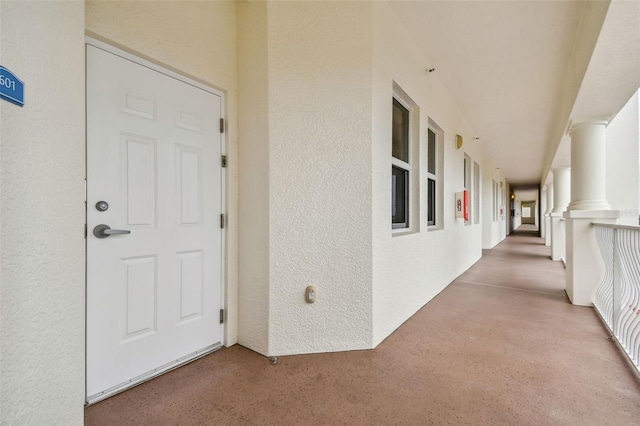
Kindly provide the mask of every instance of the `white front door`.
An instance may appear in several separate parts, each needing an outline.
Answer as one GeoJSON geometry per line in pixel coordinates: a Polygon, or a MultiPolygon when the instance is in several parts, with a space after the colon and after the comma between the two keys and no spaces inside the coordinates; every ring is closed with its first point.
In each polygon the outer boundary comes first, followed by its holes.
{"type": "Polygon", "coordinates": [[[87,44],[87,401],[95,402],[219,347],[222,341],[220,314],[222,294],[222,230],[220,224],[222,209],[222,179],[221,158],[223,139],[220,130],[222,96],[178,79],[169,72],[164,73],[102,49],[87,44]]]}

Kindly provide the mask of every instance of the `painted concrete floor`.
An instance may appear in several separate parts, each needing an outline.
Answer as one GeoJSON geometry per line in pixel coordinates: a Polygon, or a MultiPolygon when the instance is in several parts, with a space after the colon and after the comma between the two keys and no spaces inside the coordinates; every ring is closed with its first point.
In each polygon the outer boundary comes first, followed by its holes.
{"type": "Polygon", "coordinates": [[[607,333],[592,308],[571,306],[563,291],[565,272],[561,263],[549,260],[550,250],[541,239],[528,232],[509,237],[494,249],[484,252],[481,260],[411,318],[374,350],[281,357],[275,366],[268,359],[238,345],[217,352],[88,408],[85,417],[86,425],[397,425],[640,425],[640,380],[613,342],[606,340],[607,333]]]}

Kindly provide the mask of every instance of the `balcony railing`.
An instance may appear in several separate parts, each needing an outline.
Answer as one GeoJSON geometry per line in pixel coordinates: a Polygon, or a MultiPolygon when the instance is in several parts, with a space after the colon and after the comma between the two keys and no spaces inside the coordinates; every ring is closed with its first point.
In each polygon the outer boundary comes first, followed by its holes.
{"type": "Polygon", "coordinates": [[[616,340],[625,351],[636,368],[640,372],[640,227],[593,223],[596,238],[605,266],[605,274],[597,289],[594,305],[616,340]]]}

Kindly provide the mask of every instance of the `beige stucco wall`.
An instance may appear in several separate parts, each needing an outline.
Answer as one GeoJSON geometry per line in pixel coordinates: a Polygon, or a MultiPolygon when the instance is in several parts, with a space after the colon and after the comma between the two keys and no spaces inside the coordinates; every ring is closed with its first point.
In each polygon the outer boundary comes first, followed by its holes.
{"type": "Polygon", "coordinates": [[[1,424],[54,424],[75,425],[83,423],[85,341],[84,336],[84,145],[84,3],[76,1],[36,2],[2,2],[0,6],[1,23],[0,46],[2,65],[16,73],[25,83],[25,107],[21,108],[0,99],[1,212],[0,247],[0,304],[1,316],[0,339],[1,360],[0,373],[1,424]]]}
{"type": "Polygon", "coordinates": [[[268,69],[267,4],[263,2],[242,2],[237,5],[238,17],[238,99],[239,109],[238,120],[239,156],[241,163],[239,178],[239,221],[241,225],[239,232],[239,328],[238,339],[239,343],[265,355],[269,353],[269,221],[270,217],[269,202],[269,146],[268,69]]]}
{"type": "Polygon", "coordinates": [[[468,225],[454,218],[454,192],[462,190],[464,153],[480,164],[484,164],[481,146],[473,143],[473,132],[436,75],[425,76],[424,65],[427,61],[407,35],[386,2],[332,2],[270,3],[250,2],[239,4],[239,23],[241,162],[252,166],[241,169],[241,270],[240,287],[241,343],[264,354],[277,355],[374,347],[481,256],[482,225],[468,225]],[[390,224],[391,99],[394,80],[420,107],[419,157],[416,169],[416,208],[420,232],[394,238],[390,224]],[[442,218],[445,229],[427,232],[425,203],[426,129],[430,119],[445,131],[442,218]],[[305,286],[314,284],[319,292],[316,304],[308,305],[303,300],[305,286]],[[454,149],[455,134],[462,134],[467,142],[463,150],[454,149]],[[262,333],[268,328],[267,342],[262,333]]]}
{"type": "Polygon", "coordinates": [[[372,97],[373,107],[372,175],[373,251],[373,302],[374,346],[379,343],[481,257],[482,225],[465,225],[463,220],[454,218],[454,193],[464,189],[463,168],[465,152],[475,161],[482,165],[482,146],[473,140],[474,133],[448,92],[438,78],[438,73],[425,73],[425,66],[430,63],[418,49],[386,2],[373,2],[373,41],[374,51],[372,97]],[[418,191],[412,193],[418,200],[419,225],[420,232],[406,235],[393,235],[390,220],[391,192],[391,122],[392,90],[394,81],[420,107],[420,134],[417,167],[412,167],[412,173],[417,174],[418,191]],[[444,161],[441,179],[444,179],[442,214],[438,219],[445,225],[443,229],[427,231],[426,191],[426,142],[429,119],[444,131],[444,161]],[[461,149],[455,150],[455,134],[463,136],[465,142],[461,149]]]}
{"type": "Polygon", "coordinates": [[[226,238],[226,286],[225,290],[227,317],[225,332],[225,344],[230,345],[237,342],[238,246],[238,166],[237,128],[237,86],[236,3],[229,1],[193,1],[147,2],[143,1],[117,2],[105,0],[91,0],[86,2],[86,26],[87,34],[122,48],[221,90],[225,93],[227,126],[227,150],[228,162],[226,180],[226,210],[228,216],[226,238]]]}
{"type": "Polygon", "coordinates": [[[347,350],[371,347],[372,320],[371,145],[371,67],[372,61],[371,2],[272,2],[268,7],[269,67],[270,218],[270,351],[276,354],[347,350]],[[304,303],[304,291],[309,284],[317,287],[317,301],[313,304],[304,303]]]}
{"type": "Polygon", "coordinates": [[[371,4],[364,2],[272,2],[239,3],[239,49],[241,152],[241,229],[240,342],[261,353],[274,355],[371,348],[371,166],[370,155],[371,133],[371,4]],[[317,303],[306,304],[303,292],[309,284],[317,288],[317,303]]]}
{"type": "MultiPolygon", "coordinates": [[[[454,192],[461,190],[464,152],[483,166],[483,179],[491,181],[479,145],[473,145],[473,133],[437,76],[425,76],[423,58],[385,2],[128,2],[88,1],[85,8],[82,2],[1,3],[2,62],[26,80],[29,106],[21,109],[2,101],[2,195],[1,199],[2,306],[2,416],[15,422],[81,424],[84,393],[84,199],[84,32],[226,92],[228,170],[227,175],[227,345],[238,341],[263,354],[274,355],[373,348],[481,256],[482,225],[466,226],[454,217],[454,192]],[[393,238],[390,227],[390,168],[391,100],[394,80],[420,105],[420,154],[424,160],[427,123],[432,120],[445,131],[443,230],[427,231],[424,197],[417,205],[421,232],[393,238]],[[304,288],[313,284],[318,290],[316,304],[304,303],[304,288]],[[454,148],[454,136],[461,133],[467,142],[461,151],[454,148]]],[[[419,163],[419,193],[424,195],[424,162],[419,163]]]]}
{"type": "MultiPolygon", "coordinates": [[[[507,216],[510,212],[509,188],[503,175],[495,165],[492,160],[486,157],[481,164],[482,170],[482,196],[481,200],[482,208],[482,249],[492,249],[506,237],[506,226],[507,216]],[[493,199],[493,186],[494,180],[498,185],[498,208],[503,205],[500,199],[500,182],[504,193],[504,216],[499,216],[497,221],[493,221],[494,204],[493,199]]],[[[516,229],[520,224],[520,218],[519,216],[514,219],[512,226],[516,229]]]]}

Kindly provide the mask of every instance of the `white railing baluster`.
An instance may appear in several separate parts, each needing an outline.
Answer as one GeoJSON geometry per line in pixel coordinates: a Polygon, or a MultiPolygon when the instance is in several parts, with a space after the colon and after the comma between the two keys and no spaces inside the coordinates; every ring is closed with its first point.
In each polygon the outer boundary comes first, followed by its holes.
{"type": "Polygon", "coordinates": [[[594,305],[616,340],[625,351],[635,366],[640,372],[640,227],[636,227],[608,224],[600,224],[594,223],[594,232],[605,266],[604,276],[596,291],[594,305]]]}
{"type": "Polygon", "coordinates": [[[596,292],[596,296],[594,304],[609,327],[613,329],[613,239],[614,229],[603,227],[595,227],[596,238],[605,266],[605,274],[596,292]]]}
{"type": "Polygon", "coordinates": [[[625,246],[624,255],[622,263],[624,267],[625,286],[628,290],[628,302],[624,307],[626,314],[626,318],[622,335],[625,341],[628,342],[628,350],[633,360],[637,363],[638,359],[638,349],[637,335],[640,330],[640,319],[639,315],[640,309],[640,286],[637,285],[640,274],[638,251],[639,247],[638,240],[628,229],[619,231],[624,234],[625,246]]]}

